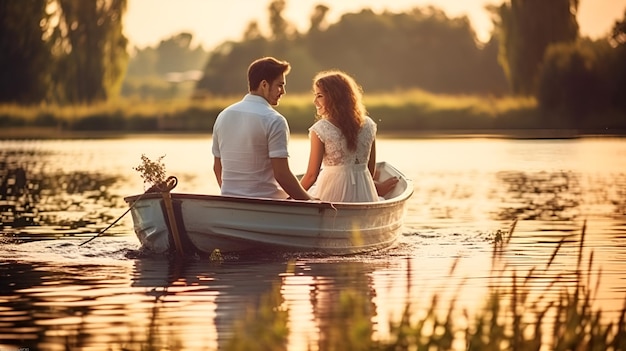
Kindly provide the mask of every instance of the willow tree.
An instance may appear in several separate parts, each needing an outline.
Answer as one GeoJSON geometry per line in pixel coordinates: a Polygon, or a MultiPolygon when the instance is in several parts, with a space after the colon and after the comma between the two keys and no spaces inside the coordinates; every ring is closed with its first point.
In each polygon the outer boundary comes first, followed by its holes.
{"type": "Polygon", "coordinates": [[[122,17],[127,5],[127,0],[95,0],[91,1],[77,0],[57,0],[58,8],[59,27],[57,33],[56,52],[59,56],[59,64],[55,72],[55,79],[59,84],[59,94],[58,99],[70,103],[88,103],[106,100],[110,97],[119,93],[127,64],[128,60],[128,55],[126,50],[127,40],[122,32],[122,17]]]}
{"type": "Polygon", "coordinates": [[[48,0],[6,1],[0,1],[0,101],[24,104],[40,102],[46,98],[50,69],[53,64],[47,39],[50,34],[50,25],[49,16],[46,10],[48,0]]]}
{"type": "Polygon", "coordinates": [[[551,44],[573,42],[578,38],[578,25],[575,19],[579,0],[511,0],[510,3],[504,3],[498,8],[493,9],[496,13],[496,26],[501,42],[499,60],[504,70],[512,90],[515,94],[531,95],[536,92],[538,75],[546,50],[551,44]]]}

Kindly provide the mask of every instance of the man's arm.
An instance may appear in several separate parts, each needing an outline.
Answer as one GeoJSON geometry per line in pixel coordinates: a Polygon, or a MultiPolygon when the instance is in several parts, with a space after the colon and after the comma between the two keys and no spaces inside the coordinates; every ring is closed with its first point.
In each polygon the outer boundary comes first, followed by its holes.
{"type": "Polygon", "coordinates": [[[221,158],[217,157],[214,157],[214,162],[213,169],[218,183],[221,189],[222,183],[222,169],[221,158]]]}
{"type": "Polygon", "coordinates": [[[277,181],[283,189],[292,198],[298,200],[314,200],[301,185],[297,178],[293,174],[290,169],[287,158],[271,158],[271,160],[274,176],[277,181]]]}

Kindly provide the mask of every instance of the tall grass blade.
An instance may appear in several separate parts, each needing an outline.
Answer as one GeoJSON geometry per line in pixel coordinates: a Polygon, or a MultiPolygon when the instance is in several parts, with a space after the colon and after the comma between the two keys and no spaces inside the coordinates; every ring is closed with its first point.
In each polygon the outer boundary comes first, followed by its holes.
{"type": "Polygon", "coordinates": [[[586,232],[587,221],[585,218],[581,232],[581,236],[579,246],[579,250],[577,266],[577,271],[580,271],[580,268],[582,260],[584,247],[585,236],[586,232]]]}
{"type": "Polygon", "coordinates": [[[512,237],[513,233],[515,230],[518,220],[517,218],[516,218],[511,225],[509,231],[506,242],[507,245],[509,243],[512,237]]]}
{"type": "Polygon", "coordinates": [[[565,242],[565,238],[562,238],[560,242],[558,244],[551,256],[545,268],[545,271],[547,271],[553,262],[557,255],[560,249],[564,243],[565,242]]]}

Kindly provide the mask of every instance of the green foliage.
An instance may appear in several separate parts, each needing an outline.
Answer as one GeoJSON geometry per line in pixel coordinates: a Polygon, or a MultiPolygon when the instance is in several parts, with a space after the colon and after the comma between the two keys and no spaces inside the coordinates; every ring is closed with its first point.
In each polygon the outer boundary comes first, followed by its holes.
{"type": "Polygon", "coordinates": [[[623,18],[620,20],[616,21],[614,25],[612,30],[611,37],[612,41],[617,45],[621,45],[626,44],[626,10],[625,8],[623,18]]]}
{"type": "Polygon", "coordinates": [[[550,44],[562,42],[566,43],[575,41],[578,36],[578,25],[576,19],[576,12],[578,5],[578,0],[513,0],[509,3],[505,2],[498,8],[492,8],[496,16],[496,25],[498,36],[501,41],[500,52],[500,61],[503,66],[513,92],[517,94],[528,95],[535,95],[539,71],[545,52],[550,44]]]}
{"type": "Polygon", "coordinates": [[[613,44],[615,48],[611,53],[608,63],[607,72],[609,76],[611,100],[612,105],[624,114],[626,114],[626,65],[623,63],[626,62],[626,8],[623,17],[623,18],[615,23],[610,40],[613,44]]]}
{"type": "Polygon", "coordinates": [[[538,92],[538,101],[541,108],[546,111],[551,126],[565,128],[581,128],[587,124],[586,118],[608,104],[608,86],[601,81],[600,68],[597,61],[598,56],[589,45],[568,43],[553,44],[547,49],[540,78],[538,92]]]}
{"type": "MultiPolygon", "coordinates": [[[[263,38],[259,38],[245,43],[237,42],[227,42],[220,45],[210,54],[204,69],[203,77],[199,80],[196,86],[196,95],[201,96],[243,94],[247,91],[247,69],[250,63],[257,58],[270,55],[281,56],[271,51],[272,47],[267,40],[263,38]]],[[[287,90],[291,86],[292,82],[288,81],[287,90]]]]}
{"type": "MultiPolygon", "coordinates": [[[[127,84],[133,84],[133,82],[142,79],[147,79],[152,80],[151,84],[167,84],[168,80],[173,83],[175,78],[178,82],[195,81],[196,77],[187,77],[186,75],[201,70],[206,61],[208,54],[200,45],[192,47],[193,34],[186,32],[181,32],[169,38],[162,40],[156,47],[134,48],[134,52],[129,62],[125,86],[124,96],[129,96],[127,84]],[[155,81],[157,76],[160,81],[155,81]],[[178,75],[175,77],[169,77],[174,75],[178,75]]],[[[159,95],[149,94],[150,97],[159,98],[159,95]]]]}
{"type": "Polygon", "coordinates": [[[33,1],[1,1],[0,6],[0,66],[3,70],[0,80],[0,101],[24,104],[40,103],[45,101],[59,103],[89,103],[106,100],[119,94],[127,63],[126,40],[122,32],[122,14],[126,7],[126,0],[94,1],[68,0],[37,0],[33,1]]]}
{"type": "Polygon", "coordinates": [[[58,11],[57,15],[61,20],[56,37],[56,49],[59,54],[59,62],[54,71],[53,81],[60,83],[56,90],[61,93],[55,97],[57,101],[69,103],[89,103],[101,101],[105,101],[112,96],[116,96],[119,92],[126,68],[128,56],[126,49],[127,41],[122,32],[122,16],[125,9],[127,0],[96,1],[66,0],[58,0],[58,11]]]}
{"type": "Polygon", "coordinates": [[[50,36],[51,24],[49,15],[46,11],[48,0],[34,0],[32,1],[0,1],[0,71],[0,102],[28,104],[40,102],[46,98],[48,92],[46,88],[50,82],[50,75],[53,60],[49,41],[45,40],[50,36]]]}
{"type": "Polygon", "coordinates": [[[156,53],[158,58],[156,64],[156,73],[161,74],[166,74],[172,72],[183,72],[191,70],[199,70],[206,59],[206,54],[203,49],[199,46],[195,48],[190,47],[193,37],[191,33],[183,32],[172,37],[162,41],[156,49],[156,53]]]}
{"type": "MultiPolygon", "coordinates": [[[[545,125],[556,128],[576,128],[605,130],[623,128],[626,114],[626,65],[626,45],[616,40],[602,39],[593,41],[589,39],[581,39],[574,43],[566,43],[554,44],[548,47],[540,73],[537,98],[541,112],[546,116],[545,125]]],[[[619,32],[620,22],[616,22],[614,33],[619,32]]]]}
{"type": "Polygon", "coordinates": [[[311,78],[317,71],[330,68],[342,69],[355,76],[366,91],[377,92],[401,89],[420,88],[435,92],[458,93],[502,93],[507,90],[504,75],[496,60],[497,40],[484,47],[478,43],[467,17],[449,18],[437,8],[415,9],[405,13],[393,13],[388,11],[378,14],[370,10],[346,14],[336,23],[326,27],[325,17],[329,9],[323,6],[317,7],[311,18],[311,29],[306,33],[295,33],[292,26],[282,16],[283,1],[272,1],[270,5],[270,20],[273,29],[271,37],[264,38],[251,25],[245,36],[249,40],[225,43],[211,53],[204,70],[204,76],[197,84],[197,90],[210,95],[227,95],[245,92],[246,86],[245,73],[250,62],[258,57],[270,55],[289,61],[294,68],[288,78],[287,91],[299,93],[311,91],[311,78]],[[276,34],[279,28],[285,32],[280,35],[276,34]]]}
{"type": "Polygon", "coordinates": [[[120,132],[144,132],[171,131],[210,132],[216,116],[226,106],[235,100],[231,98],[222,98],[209,101],[163,100],[146,102],[133,99],[121,99],[113,102],[87,105],[50,105],[26,106],[11,104],[0,105],[0,128],[31,128],[32,137],[42,137],[46,135],[38,128],[47,127],[51,129],[47,133],[60,133],[76,131],[95,132],[111,131],[120,132]]]}
{"type": "MultiPolygon", "coordinates": [[[[500,98],[471,95],[452,95],[434,94],[421,90],[414,90],[381,94],[366,94],[364,101],[369,114],[378,125],[379,133],[392,132],[404,132],[413,133],[424,132],[469,131],[476,130],[483,131],[495,129],[541,128],[541,122],[536,113],[536,101],[532,98],[520,98],[504,97],[500,98]]],[[[291,94],[284,97],[277,109],[288,119],[292,132],[306,132],[314,120],[314,111],[311,101],[310,95],[295,95],[291,94]]]]}

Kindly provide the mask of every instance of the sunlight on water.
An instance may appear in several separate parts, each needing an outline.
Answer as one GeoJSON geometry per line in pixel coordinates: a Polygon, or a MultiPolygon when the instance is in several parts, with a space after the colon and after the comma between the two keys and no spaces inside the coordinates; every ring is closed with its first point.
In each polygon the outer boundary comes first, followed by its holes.
{"type": "MultiPolygon", "coordinates": [[[[197,257],[183,265],[142,251],[134,234],[132,219],[127,216],[101,236],[82,246],[127,210],[122,197],[143,192],[142,180],[136,170],[142,154],[154,159],[163,155],[167,173],[180,179],[175,192],[218,194],[219,190],[213,174],[210,136],[130,136],[117,139],[0,141],[1,215],[0,286],[0,348],[93,349],[128,346],[132,349],[216,349],[233,336],[233,324],[278,283],[283,308],[288,310],[288,350],[318,349],[341,316],[342,293],[354,290],[368,302],[364,314],[372,323],[375,338],[384,339],[391,335],[390,323],[398,321],[407,303],[419,313],[430,306],[436,296],[443,312],[454,298],[458,307],[472,313],[484,305],[488,286],[511,287],[510,279],[492,280],[494,242],[515,220],[519,221],[497,272],[527,278],[528,293],[539,300],[557,297],[560,287],[574,286],[582,225],[587,220],[582,279],[597,290],[595,305],[608,313],[602,315],[609,319],[622,308],[626,292],[626,140],[622,139],[519,140],[479,138],[467,139],[378,139],[378,159],[392,163],[415,182],[415,192],[408,205],[403,234],[395,248],[346,258],[297,253],[243,257],[228,254],[220,263],[197,257]]],[[[290,165],[296,174],[306,170],[309,146],[305,136],[294,136],[290,146],[290,165]]]]}

